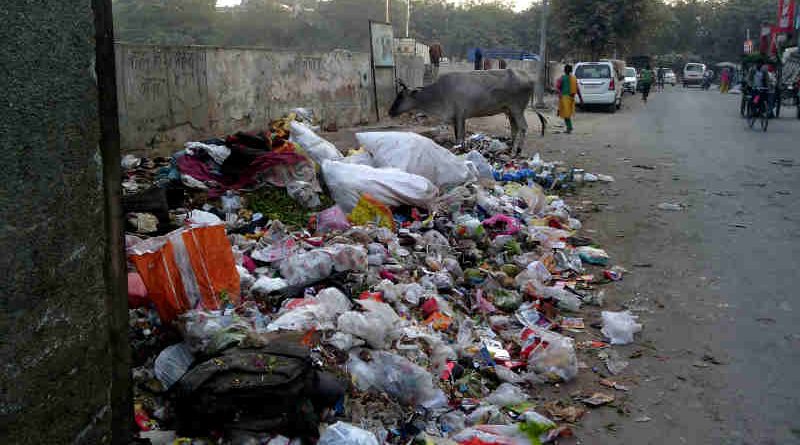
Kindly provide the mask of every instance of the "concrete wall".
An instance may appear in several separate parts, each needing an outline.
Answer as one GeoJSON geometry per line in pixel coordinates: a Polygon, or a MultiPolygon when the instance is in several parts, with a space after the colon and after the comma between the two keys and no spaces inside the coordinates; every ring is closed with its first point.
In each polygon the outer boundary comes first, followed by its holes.
{"type": "Polygon", "coordinates": [[[168,155],[187,141],[244,130],[263,129],[269,121],[279,117],[295,107],[312,108],[325,125],[349,126],[376,119],[369,54],[344,51],[304,54],[247,48],[179,47],[119,44],[117,48],[117,68],[122,149],[127,152],[168,155]]]}
{"type": "Polygon", "coordinates": [[[104,266],[107,262],[101,131],[98,109],[93,6],[100,7],[98,0],[39,0],[35,2],[6,1],[0,9],[4,24],[0,30],[0,60],[3,66],[0,85],[4,100],[0,101],[0,163],[3,167],[0,183],[0,243],[4,251],[0,258],[0,359],[0,444],[102,444],[111,441],[111,417],[112,369],[110,354],[107,297],[110,293],[104,277],[104,266]]]}

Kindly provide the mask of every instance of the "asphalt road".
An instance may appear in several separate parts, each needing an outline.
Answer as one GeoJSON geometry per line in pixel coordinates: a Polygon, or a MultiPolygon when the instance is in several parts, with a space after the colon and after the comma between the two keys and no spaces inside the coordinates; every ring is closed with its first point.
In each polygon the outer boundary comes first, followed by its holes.
{"type": "Polygon", "coordinates": [[[645,106],[638,97],[626,95],[623,110],[615,114],[600,112],[577,114],[574,135],[556,134],[529,137],[529,152],[541,151],[545,159],[568,159],[592,171],[611,174],[617,179],[611,186],[585,187],[580,198],[599,206],[601,212],[588,214],[586,226],[618,262],[632,271],[612,293],[611,307],[629,307],[640,314],[645,326],[638,343],[622,349],[628,356],[642,350],[642,358],[632,358],[626,377],[633,384],[621,407],[594,409],[576,429],[579,444],[800,444],[800,301],[798,294],[800,271],[800,120],[790,117],[771,121],[767,133],[749,129],[738,114],[739,96],[669,86],[665,93],[653,93],[645,106]],[[656,208],[659,203],[680,203],[685,210],[667,211],[656,208]]]}

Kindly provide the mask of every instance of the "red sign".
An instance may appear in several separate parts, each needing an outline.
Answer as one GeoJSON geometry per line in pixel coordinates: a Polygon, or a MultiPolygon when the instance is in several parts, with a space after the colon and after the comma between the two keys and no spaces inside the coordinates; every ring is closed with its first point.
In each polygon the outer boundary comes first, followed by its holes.
{"type": "Polygon", "coordinates": [[[794,28],[794,22],[795,0],[779,0],[777,23],[776,27],[778,32],[791,32],[794,28]]]}

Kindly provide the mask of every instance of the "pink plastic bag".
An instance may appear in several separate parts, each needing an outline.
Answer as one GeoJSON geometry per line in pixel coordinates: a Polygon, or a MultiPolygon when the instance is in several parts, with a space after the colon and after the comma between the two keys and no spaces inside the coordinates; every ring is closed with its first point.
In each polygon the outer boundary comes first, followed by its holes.
{"type": "Polygon", "coordinates": [[[317,233],[327,233],[333,231],[345,231],[351,227],[347,216],[339,206],[335,205],[316,214],[317,233]]]}
{"type": "Polygon", "coordinates": [[[520,231],[520,226],[519,221],[509,216],[501,214],[497,214],[492,217],[487,219],[482,222],[483,226],[489,228],[494,228],[501,225],[505,229],[501,232],[495,232],[495,236],[500,235],[513,235],[520,231]]]}

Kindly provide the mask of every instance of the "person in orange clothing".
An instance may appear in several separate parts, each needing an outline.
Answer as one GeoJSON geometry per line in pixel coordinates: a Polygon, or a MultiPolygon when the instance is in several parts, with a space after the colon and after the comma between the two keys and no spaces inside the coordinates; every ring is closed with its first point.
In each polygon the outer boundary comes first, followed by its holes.
{"type": "Polygon", "coordinates": [[[558,116],[564,119],[568,134],[573,132],[572,118],[575,113],[575,94],[583,101],[581,93],[578,87],[577,78],[572,73],[572,66],[568,64],[564,66],[564,75],[560,77],[556,84],[556,89],[559,93],[558,116]]]}

